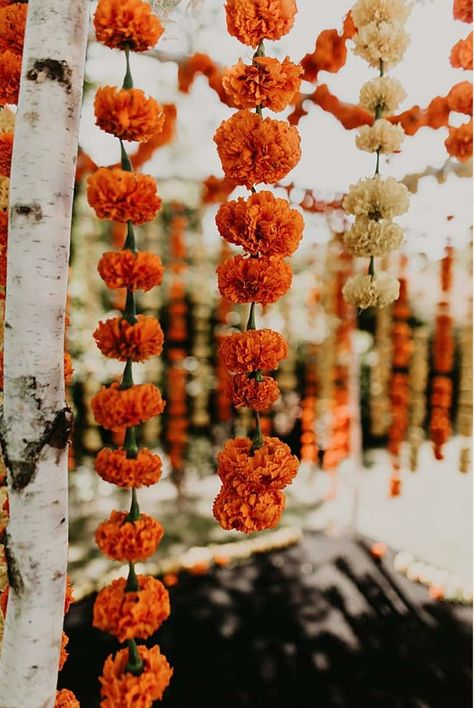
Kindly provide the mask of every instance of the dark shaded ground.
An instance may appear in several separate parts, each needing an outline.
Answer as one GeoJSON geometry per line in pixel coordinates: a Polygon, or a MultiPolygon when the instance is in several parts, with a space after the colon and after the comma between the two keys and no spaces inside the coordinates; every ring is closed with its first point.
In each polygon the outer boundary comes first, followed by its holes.
{"type": "MultiPolygon", "coordinates": [[[[180,583],[170,590],[173,613],[157,634],[157,640],[175,670],[173,680],[161,705],[165,708],[187,708],[200,705],[210,708],[422,708],[467,708],[472,705],[471,674],[471,608],[428,602],[426,588],[415,585],[392,571],[390,562],[380,564],[371,558],[361,540],[337,540],[311,533],[300,545],[256,557],[238,566],[212,569],[207,576],[180,576],[180,583]]],[[[70,657],[60,675],[61,683],[75,692],[84,708],[99,706],[97,675],[107,654],[118,646],[114,640],[91,627],[92,597],[72,606],[65,628],[70,637],[70,657]]]]}

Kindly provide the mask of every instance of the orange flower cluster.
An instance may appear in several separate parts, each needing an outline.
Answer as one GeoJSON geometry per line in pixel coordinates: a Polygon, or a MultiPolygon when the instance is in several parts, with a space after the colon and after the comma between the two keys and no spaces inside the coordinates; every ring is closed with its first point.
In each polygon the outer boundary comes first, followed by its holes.
{"type": "Polygon", "coordinates": [[[453,68],[459,68],[472,71],[473,67],[473,34],[471,30],[469,35],[464,39],[459,40],[454,46],[451,52],[450,58],[450,62],[453,68]]]}
{"type": "Polygon", "coordinates": [[[296,165],[301,158],[300,139],[297,130],[286,122],[263,117],[247,110],[241,110],[222,123],[216,132],[214,138],[225,175],[236,183],[250,188],[254,185],[262,182],[273,184],[285,177],[296,165]]]}
{"type": "Polygon", "coordinates": [[[445,142],[446,149],[450,155],[463,162],[471,158],[473,153],[473,121],[472,120],[457,127],[453,127],[449,126],[449,135],[445,142]]]}
{"type": "Polygon", "coordinates": [[[264,40],[278,40],[292,29],[297,9],[295,0],[227,0],[225,7],[226,12],[228,32],[242,43],[255,48],[264,40]]]}
{"type": "MultiPolygon", "coordinates": [[[[473,123],[472,119],[456,127],[448,126],[448,136],[445,142],[447,153],[461,162],[466,161],[472,157],[473,151],[473,123]]],[[[472,82],[463,81],[453,87],[447,96],[450,110],[463,113],[472,116],[472,82]]],[[[467,38],[458,42],[452,49],[450,59],[452,66],[466,70],[473,70],[473,35],[472,30],[467,38]]],[[[466,3],[455,0],[453,10],[454,17],[471,22],[472,18],[472,4],[470,0],[466,3]],[[469,20],[465,19],[470,16],[469,20]]]]}
{"type": "Polygon", "coordinates": [[[292,271],[290,265],[279,256],[245,257],[237,255],[217,267],[218,278],[218,285],[220,293],[231,302],[244,304],[255,302],[265,306],[273,303],[285,295],[291,286],[292,278],[292,271]]]}
{"type": "Polygon", "coordinates": [[[18,100],[24,37],[28,7],[27,3],[2,3],[0,7],[0,105],[11,104],[16,104],[18,100]]]}
{"type": "Polygon", "coordinates": [[[213,505],[213,514],[223,529],[240,531],[244,533],[251,533],[275,527],[278,523],[285,507],[285,495],[278,491],[266,491],[262,492],[260,488],[246,485],[236,494],[234,488],[224,486],[216,498],[213,505]]]}
{"type": "MultiPolygon", "coordinates": [[[[70,690],[65,689],[56,692],[55,706],[62,706],[70,708],[79,708],[79,703],[74,695],[70,690]]],[[[66,582],[64,614],[67,614],[74,600],[73,589],[69,577],[67,577],[66,582]]],[[[68,653],[66,649],[69,639],[63,631],[62,636],[58,669],[61,671],[68,657],[68,653]]]]}
{"type": "Polygon", "coordinates": [[[5,132],[0,134],[0,176],[4,176],[9,177],[10,173],[13,145],[13,133],[5,132]]]}
{"type": "Polygon", "coordinates": [[[258,379],[253,374],[236,374],[229,379],[228,384],[228,394],[234,406],[237,408],[247,407],[259,412],[265,411],[271,408],[279,398],[280,392],[278,384],[271,376],[259,376],[258,379]]]}
{"type": "Polygon", "coordinates": [[[303,234],[304,222],[300,212],[290,207],[287,200],[281,198],[277,198],[270,192],[263,190],[252,195],[246,200],[242,198],[222,204],[216,216],[216,222],[220,235],[230,243],[240,246],[252,255],[275,256],[287,257],[291,255],[297,249],[303,234]]]}
{"type": "Polygon", "coordinates": [[[101,129],[122,140],[144,142],[148,141],[157,133],[161,132],[165,121],[165,116],[162,108],[155,99],[151,97],[147,98],[142,90],[133,88],[127,89],[118,89],[112,86],[105,86],[97,90],[94,103],[96,123],[101,129]]]}
{"type": "Polygon", "coordinates": [[[137,252],[134,225],[153,220],[161,206],[154,178],[133,172],[133,164],[123,145],[122,140],[139,141],[144,150],[135,154],[135,165],[168,138],[161,135],[171,114],[133,85],[129,62],[129,51],[144,52],[155,44],[164,30],[147,0],[99,0],[94,18],[97,39],[108,46],[125,50],[126,70],[122,89],[106,86],[98,90],[94,103],[97,125],[121,140],[121,166],[98,169],[89,176],[87,196],[98,217],[124,225],[120,238],[125,240],[122,251],[102,254],[97,271],[111,290],[126,290],[122,315],[99,323],[94,335],[98,347],[105,356],[126,362],[121,383],[116,382],[98,392],[90,402],[97,424],[115,432],[123,447],[101,450],[96,457],[95,468],[101,478],[120,487],[132,489],[130,512],[113,511],[108,519],[101,523],[96,532],[96,544],[107,557],[129,564],[128,577],[115,580],[98,594],[94,604],[93,625],[116,636],[121,642],[128,641],[128,649],[108,658],[105,663],[101,683],[102,706],[135,705],[150,708],[154,700],[160,698],[173,673],[157,646],[150,650],[137,646],[135,638],[149,638],[170,614],[168,593],[162,583],[152,577],[135,574],[135,563],[145,560],[155,553],[165,531],[159,522],[140,512],[136,488],[153,484],[161,478],[162,464],[159,456],[137,446],[136,426],[163,412],[165,405],[159,389],[152,383],[134,384],[132,362],[141,362],[162,352],[164,339],[160,324],[154,317],[136,314],[135,291],[147,291],[162,282],[163,268],[159,257],[147,252],[137,252]]]}
{"type": "Polygon", "coordinates": [[[217,458],[217,472],[224,485],[238,490],[250,484],[255,488],[261,488],[261,492],[270,490],[280,491],[292,482],[298,470],[298,459],[291,452],[289,447],[277,438],[264,436],[262,446],[253,450],[251,439],[243,438],[236,438],[227,442],[217,458]]]}
{"type": "Polygon", "coordinates": [[[219,352],[225,366],[230,372],[243,374],[258,371],[272,371],[276,369],[281,361],[287,357],[288,351],[288,346],[282,335],[269,329],[249,330],[244,332],[232,334],[223,339],[219,352]]]}
{"type": "Polygon", "coordinates": [[[100,591],[94,603],[93,620],[93,626],[117,637],[120,642],[137,637],[145,639],[151,636],[169,616],[170,608],[168,592],[160,581],[150,576],[137,575],[138,590],[134,591],[127,588],[127,581],[123,578],[117,579],[100,591]]]}
{"type": "Polygon", "coordinates": [[[93,335],[98,347],[104,356],[124,361],[142,362],[153,356],[159,356],[163,348],[164,336],[160,324],[155,318],[150,316],[138,315],[135,322],[129,322],[126,318],[118,317],[100,323],[93,335]]]}
{"type": "Polygon", "coordinates": [[[95,462],[95,470],[103,480],[120,487],[127,488],[138,488],[155,484],[160,480],[162,472],[162,463],[160,457],[146,448],[140,449],[135,457],[128,457],[125,449],[112,450],[108,448],[104,448],[97,454],[95,462]]]}
{"type": "Polygon", "coordinates": [[[159,647],[155,646],[149,649],[144,646],[138,646],[138,653],[143,666],[142,672],[137,675],[127,671],[128,653],[126,649],[120,650],[115,656],[109,655],[104,665],[104,670],[100,680],[101,686],[102,708],[116,708],[120,706],[127,708],[134,706],[138,708],[147,708],[152,706],[153,702],[161,699],[171,679],[173,672],[166,659],[160,652],[159,647]]]}
{"type": "Polygon", "coordinates": [[[315,361],[315,345],[310,345],[310,350],[305,362],[304,379],[304,393],[301,403],[301,438],[300,456],[302,461],[316,463],[318,459],[318,450],[315,430],[316,412],[318,382],[315,361]]]}
{"type": "Polygon", "coordinates": [[[466,23],[472,23],[473,19],[473,7],[472,0],[454,0],[453,11],[453,15],[454,19],[459,20],[466,23]]]}
{"type": "Polygon", "coordinates": [[[231,98],[232,105],[240,109],[254,108],[258,106],[264,107],[276,112],[284,110],[292,100],[300,88],[302,70],[300,66],[295,65],[287,56],[283,62],[271,57],[256,57],[250,66],[240,61],[233,67],[225,72],[222,80],[222,84],[225,91],[231,98]]]}
{"type": "Polygon", "coordinates": [[[148,2],[141,0],[99,0],[94,19],[94,24],[97,40],[111,48],[141,52],[146,51],[155,45],[163,33],[163,28],[158,18],[154,15],[148,2]]]}
{"type": "Polygon", "coordinates": [[[80,704],[73,693],[67,689],[62,689],[56,693],[55,708],[80,708],[80,704]]]}
{"type": "Polygon", "coordinates": [[[159,522],[146,514],[142,514],[134,521],[129,521],[127,513],[113,510],[110,517],[99,525],[96,532],[96,542],[102,553],[112,559],[121,562],[134,562],[143,561],[154,554],[164,534],[164,529],[159,522]]]}

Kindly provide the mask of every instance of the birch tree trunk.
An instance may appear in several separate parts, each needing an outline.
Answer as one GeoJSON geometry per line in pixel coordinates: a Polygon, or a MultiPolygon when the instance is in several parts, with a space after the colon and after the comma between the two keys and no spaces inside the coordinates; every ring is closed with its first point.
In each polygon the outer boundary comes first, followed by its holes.
{"type": "Polygon", "coordinates": [[[6,538],[6,547],[10,589],[0,665],[0,708],[52,708],[54,704],[63,620],[68,533],[67,512],[67,451],[72,415],[65,402],[64,379],[64,331],[71,216],[88,19],[89,0],[29,0],[20,93],[16,124],[11,178],[8,271],[4,346],[5,368],[2,446],[9,477],[10,518],[6,538]]]}

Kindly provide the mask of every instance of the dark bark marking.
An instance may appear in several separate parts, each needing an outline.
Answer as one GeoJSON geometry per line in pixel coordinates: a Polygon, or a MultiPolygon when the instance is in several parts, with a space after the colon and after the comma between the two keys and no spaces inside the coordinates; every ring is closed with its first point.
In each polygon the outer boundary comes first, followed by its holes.
{"type": "Polygon", "coordinates": [[[9,542],[9,536],[7,532],[5,535],[5,542],[4,549],[7,565],[7,573],[9,585],[17,595],[21,595],[24,589],[24,583],[16,559],[11,550],[9,542]]]}
{"type": "Polygon", "coordinates": [[[39,59],[35,61],[32,68],[27,71],[26,78],[29,80],[41,83],[47,79],[55,81],[66,88],[66,93],[70,93],[72,89],[72,71],[67,62],[49,58],[45,59],[39,59]]]}
{"type": "Polygon", "coordinates": [[[21,205],[23,204],[17,204],[13,206],[13,212],[18,215],[25,216],[29,219],[31,219],[36,222],[40,222],[42,220],[43,216],[42,210],[40,204],[36,202],[32,202],[31,204],[21,205]]]}

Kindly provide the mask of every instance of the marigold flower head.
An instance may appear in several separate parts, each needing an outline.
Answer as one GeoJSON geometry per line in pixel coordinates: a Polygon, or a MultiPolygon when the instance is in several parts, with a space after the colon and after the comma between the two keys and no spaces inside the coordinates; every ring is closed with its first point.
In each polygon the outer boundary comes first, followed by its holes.
{"type": "Polygon", "coordinates": [[[350,229],[344,236],[344,243],[349,253],[357,257],[383,256],[394,250],[398,249],[403,241],[403,229],[397,224],[393,223],[390,219],[378,221],[374,221],[364,216],[358,216],[350,229]]]}
{"type": "Polygon", "coordinates": [[[407,186],[391,177],[383,179],[378,176],[377,177],[359,180],[355,185],[350,186],[348,194],[344,197],[343,206],[346,212],[358,216],[365,216],[373,220],[387,219],[405,213],[409,206],[409,195],[407,186]]]}
{"type": "Polygon", "coordinates": [[[370,66],[378,68],[381,60],[386,68],[392,67],[401,61],[410,42],[410,36],[401,24],[386,22],[372,22],[360,28],[354,39],[354,53],[360,56],[368,62],[370,66]]]}
{"type": "Polygon", "coordinates": [[[136,675],[126,671],[128,659],[128,649],[122,649],[115,656],[109,655],[105,662],[102,676],[100,678],[102,699],[101,704],[102,708],[116,708],[120,706],[124,708],[151,708],[154,701],[161,700],[162,696],[170,681],[173,672],[166,659],[160,652],[159,648],[156,644],[150,650],[141,644],[137,649],[144,666],[140,675],[136,675]]]}
{"type": "Polygon", "coordinates": [[[247,407],[259,412],[267,410],[273,406],[280,394],[278,383],[272,377],[264,376],[259,379],[243,374],[237,374],[229,379],[228,386],[228,394],[236,408],[247,407]]]}
{"type": "Polygon", "coordinates": [[[138,591],[127,591],[126,586],[126,578],[117,579],[100,591],[94,603],[93,618],[93,626],[117,637],[120,642],[135,638],[145,639],[152,635],[169,616],[170,610],[169,595],[164,585],[158,580],[150,576],[137,575],[138,591]]]}
{"type": "Polygon", "coordinates": [[[164,534],[164,529],[158,521],[147,515],[142,513],[136,521],[127,521],[127,512],[112,511],[110,517],[98,526],[95,537],[98,546],[103,554],[114,560],[124,562],[135,562],[142,561],[153,555],[164,534]]]}
{"type": "Polygon", "coordinates": [[[127,250],[116,252],[107,252],[103,254],[98,263],[98,272],[108,288],[113,289],[126,288],[130,290],[141,290],[148,291],[162,282],[164,270],[160,257],[150,252],[141,251],[137,253],[127,250]]]}
{"type": "Polygon", "coordinates": [[[228,32],[244,44],[255,47],[264,39],[273,40],[278,40],[292,29],[297,9],[295,0],[227,0],[225,6],[228,32]]]}
{"type": "Polygon", "coordinates": [[[107,429],[117,431],[125,427],[135,426],[163,412],[165,405],[159,389],[153,384],[149,383],[134,385],[125,389],[121,389],[118,383],[113,383],[109,388],[104,387],[91,400],[91,405],[94,416],[98,424],[107,429]]]}
{"type": "Polygon", "coordinates": [[[382,114],[393,114],[406,97],[406,93],[401,84],[398,80],[389,76],[383,76],[374,78],[364,83],[360,91],[359,102],[361,106],[370,112],[374,113],[379,109],[382,114]]]}
{"type": "Polygon", "coordinates": [[[99,0],[94,17],[94,24],[97,40],[110,48],[127,49],[137,52],[144,52],[156,45],[164,30],[158,18],[153,14],[150,4],[144,0],[107,0],[99,0]]]}
{"type": "Polygon", "coordinates": [[[473,155],[473,121],[472,120],[457,127],[453,127],[449,126],[449,133],[448,137],[445,141],[446,148],[449,154],[462,162],[468,160],[473,155]]]}
{"type": "Polygon", "coordinates": [[[17,104],[21,73],[21,64],[22,60],[21,56],[9,50],[0,53],[0,105],[7,104],[17,104]]]}
{"type": "Polygon", "coordinates": [[[11,109],[6,106],[2,106],[0,109],[0,133],[13,133],[15,124],[15,115],[11,109]]]}
{"type": "Polygon", "coordinates": [[[220,355],[224,364],[229,371],[235,373],[247,373],[259,370],[268,371],[276,369],[279,363],[288,356],[288,346],[282,335],[270,329],[261,329],[259,330],[250,330],[229,335],[222,340],[219,350],[220,355]]]}
{"type": "Polygon", "coordinates": [[[63,632],[62,634],[60,652],[59,663],[58,670],[61,671],[65,664],[69,655],[66,649],[66,647],[69,642],[69,637],[63,632]]]}
{"type": "Polygon", "coordinates": [[[287,292],[291,286],[292,278],[292,269],[280,256],[245,257],[238,255],[220,264],[217,269],[219,290],[222,296],[234,303],[246,303],[257,302],[264,306],[275,302],[287,292]]]}
{"type": "Polygon", "coordinates": [[[263,190],[251,195],[247,200],[242,198],[222,204],[216,216],[216,223],[221,236],[229,242],[242,247],[250,254],[269,256],[274,255],[283,256],[290,256],[297,248],[302,237],[304,226],[303,218],[298,210],[290,208],[287,200],[275,197],[271,192],[263,190]]]}
{"type": "MultiPolygon", "coordinates": [[[[452,49],[450,56],[450,63],[455,68],[461,68],[465,70],[473,70],[473,33],[472,32],[464,39],[459,40],[452,49]]],[[[0,68],[0,78],[1,76],[1,66],[0,68]]]]}
{"type": "Polygon", "coordinates": [[[236,183],[250,188],[255,184],[262,182],[272,184],[277,182],[288,174],[296,165],[301,158],[300,137],[297,129],[286,122],[263,117],[247,110],[236,111],[231,118],[222,122],[216,132],[214,138],[225,175],[236,183]]]}
{"type": "Polygon", "coordinates": [[[473,109],[473,86],[471,81],[463,81],[452,87],[448,95],[449,107],[451,111],[459,112],[468,115],[472,115],[473,109]]]}
{"type": "Polygon", "coordinates": [[[472,23],[473,19],[473,5],[472,0],[454,0],[453,9],[453,15],[454,19],[459,20],[466,23],[472,23]]]}
{"type": "Polygon", "coordinates": [[[68,689],[62,689],[56,693],[55,705],[54,708],[80,708],[80,704],[73,692],[68,689]]]}
{"type": "Polygon", "coordinates": [[[124,361],[130,360],[136,362],[142,362],[154,355],[158,356],[162,352],[164,337],[160,324],[153,316],[138,315],[135,323],[130,323],[126,318],[118,317],[100,322],[93,335],[99,349],[104,356],[124,361]]]}
{"type": "Polygon", "coordinates": [[[406,21],[412,9],[412,2],[405,3],[405,0],[358,0],[352,8],[351,13],[355,25],[358,29],[372,22],[382,23],[380,22],[401,23],[406,21]]]}
{"type": "Polygon", "coordinates": [[[23,50],[24,38],[28,8],[27,4],[17,2],[0,9],[0,52],[10,50],[21,56],[23,50]]]}
{"type": "Polygon", "coordinates": [[[98,218],[121,222],[131,221],[136,224],[144,223],[154,219],[161,205],[161,200],[157,194],[156,182],[151,176],[127,171],[117,168],[99,168],[96,172],[89,176],[88,181],[87,196],[89,204],[93,207],[98,218]]]}
{"type": "Polygon", "coordinates": [[[101,129],[123,140],[130,141],[146,142],[163,128],[165,118],[163,110],[159,103],[152,97],[146,97],[144,92],[140,89],[133,88],[129,89],[118,89],[112,86],[105,86],[97,90],[94,103],[96,123],[101,129]]]}
{"type": "Polygon", "coordinates": [[[368,152],[378,152],[381,154],[388,154],[398,152],[404,139],[405,135],[403,129],[398,125],[393,124],[383,118],[375,121],[373,125],[369,126],[366,125],[361,127],[356,138],[356,146],[361,150],[368,152]]]}
{"type": "Polygon", "coordinates": [[[162,463],[160,457],[146,448],[140,449],[135,458],[128,458],[126,450],[122,449],[112,450],[104,447],[97,455],[95,461],[95,469],[101,478],[110,483],[123,488],[150,486],[158,482],[162,472],[162,463]]]}
{"type": "Polygon", "coordinates": [[[292,454],[290,448],[277,438],[264,436],[262,446],[252,452],[252,441],[247,438],[237,438],[228,440],[217,458],[217,473],[226,487],[233,487],[239,494],[243,485],[249,484],[269,490],[281,490],[292,482],[297,472],[299,464],[297,457],[292,454]]]}
{"type": "Polygon", "coordinates": [[[231,487],[223,486],[213,504],[213,515],[224,530],[236,530],[245,533],[250,533],[272,528],[278,524],[285,506],[285,495],[278,491],[262,491],[262,487],[247,485],[238,492],[231,487]]]}
{"type": "Polygon", "coordinates": [[[9,199],[9,189],[10,181],[8,177],[0,175],[0,211],[7,211],[8,207],[9,199]]]}
{"type": "Polygon", "coordinates": [[[252,108],[261,106],[276,112],[284,110],[299,90],[303,71],[301,66],[293,64],[287,56],[282,63],[277,58],[267,57],[256,57],[251,65],[247,65],[240,61],[234,66],[226,71],[222,80],[222,84],[225,91],[231,99],[234,106],[241,109],[252,108]]]}
{"type": "Polygon", "coordinates": [[[375,276],[367,275],[358,275],[351,278],[347,281],[343,288],[343,296],[345,301],[361,309],[372,307],[383,308],[398,299],[400,285],[398,280],[386,273],[382,272],[375,276]]]}

